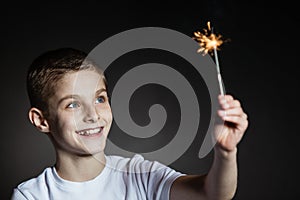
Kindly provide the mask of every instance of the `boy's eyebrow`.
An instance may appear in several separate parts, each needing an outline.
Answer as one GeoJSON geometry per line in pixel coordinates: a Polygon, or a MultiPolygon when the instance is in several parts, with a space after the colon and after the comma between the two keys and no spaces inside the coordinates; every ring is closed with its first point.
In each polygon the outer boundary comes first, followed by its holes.
{"type": "Polygon", "coordinates": [[[79,98],[79,95],[67,95],[65,96],[59,100],[57,105],[60,105],[64,100],[72,98],[79,98]]]}
{"type": "Polygon", "coordinates": [[[102,93],[103,92],[107,92],[106,89],[107,88],[101,88],[94,93],[97,95],[98,95],[102,93]]]}

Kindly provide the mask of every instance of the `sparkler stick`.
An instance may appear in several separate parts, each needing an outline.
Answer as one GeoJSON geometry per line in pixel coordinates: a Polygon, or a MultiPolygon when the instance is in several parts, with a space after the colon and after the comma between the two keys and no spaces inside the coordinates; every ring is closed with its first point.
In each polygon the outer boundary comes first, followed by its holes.
{"type": "Polygon", "coordinates": [[[214,55],[216,65],[218,82],[219,84],[221,95],[225,96],[223,95],[225,94],[224,90],[223,83],[221,74],[220,69],[217,52],[218,48],[223,42],[221,39],[222,36],[221,35],[217,35],[213,33],[213,29],[210,26],[210,22],[207,22],[208,30],[207,29],[203,29],[204,31],[204,33],[198,32],[200,31],[194,32],[195,37],[192,39],[195,39],[199,44],[201,48],[198,49],[197,52],[203,52],[203,55],[210,53],[214,55]]]}
{"type": "MultiPolygon", "coordinates": [[[[218,59],[217,50],[216,44],[213,49],[214,49],[214,54],[216,66],[217,72],[217,76],[220,89],[221,95],[225,96],[224,95],[224,88],[221,74],[220,69],[220,68],[218,59]]],[[[213,35],[213,30],[212,33],[213,35]]]]}

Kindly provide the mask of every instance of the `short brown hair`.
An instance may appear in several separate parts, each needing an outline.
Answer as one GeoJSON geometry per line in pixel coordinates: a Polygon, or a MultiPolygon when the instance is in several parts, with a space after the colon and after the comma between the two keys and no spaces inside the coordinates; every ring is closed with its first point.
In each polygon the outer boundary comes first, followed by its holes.
{"type": "MultiPolygon", "coordinates": [[[[63,77],[66,73],[70,72],[74,72],[82,70],[95,69],[99,71],[94,63],[86,61],[87,54],[84,52],[76,49],[70,48],[59,48],[61,49],[51,50],[42,54],[35,59],[30,66],[27,73],[27,91],[30,101],[31,107],[35,107],[43,111],[46,116],[48,113],[48,99],[54,94],[55,88],[57,84],[63,77]]],[[[106,82],[103,73],[101,73],[104,81],[106,85],[106,82]]]]}

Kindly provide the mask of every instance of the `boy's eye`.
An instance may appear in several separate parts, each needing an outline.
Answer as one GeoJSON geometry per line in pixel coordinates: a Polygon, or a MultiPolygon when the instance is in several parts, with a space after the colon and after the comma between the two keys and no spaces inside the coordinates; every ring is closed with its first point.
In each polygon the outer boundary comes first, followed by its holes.
{"type": "Polygon", "coordinates": [[[99,103],[104,103],[105,101],[105,97],[101,96],[97,98],[96,101],[97,105],[99,103]]]}
{"type": "Polygon", "coordinates": [[[68,103],[67,108],[75,108],[79,107],[79,104],[75,102],[73,102],[69,104],[68,103]]]}

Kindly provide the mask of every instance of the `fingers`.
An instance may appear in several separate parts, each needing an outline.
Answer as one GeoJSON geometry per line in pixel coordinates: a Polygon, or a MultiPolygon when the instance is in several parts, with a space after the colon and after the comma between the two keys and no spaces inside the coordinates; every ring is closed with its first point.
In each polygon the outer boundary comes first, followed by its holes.
{"type": "Polygon", "coordinates": [[[218,115],[225,121],[226,121],[238,124],[243,125],[247,124],[247,115],[242,109],[240,101],[239,101],[235,99],[230,95],[226,95],[224,96],[220,95],[219,97],[219,101],[222,109],[220,110],[218,110],[218,115]]]}
{"type": "Polygon", "coordinates": [[[239,101],[235,99],[230,95],[224,95],[226,96],[219,95],[219,102],[222,108],[225,109],[239,107],[241,107],[241,105],[239,101]]]}
{"type": "Polygon", "coordinates": [[[226,108],[223,110],[219,110],[218,113],[220,117],[227,116],[239,116],[244,118],[246,114],[244,113],[242,108],[240,107],[234,107],[232,108],[227,108],[226,110],[226,108]]]}
{"type": "Polygon", "coordinates": [[[222,108],[225,109],[238,107],[242,107],[241,106],[240,100],[239,102],[236,98],[235,100],[231,95],[224,95],[226,96],[219,95],[219,102],[222,108]]]}
{"type": "Polygon", "coordinates": [[[227,95],[222,96],[224,95],[219,95],[219,98],[220,100],[225,99],[226,101],[230,101],[234,100],[233,96],[231,95],[225,94],[227,95]]]}

